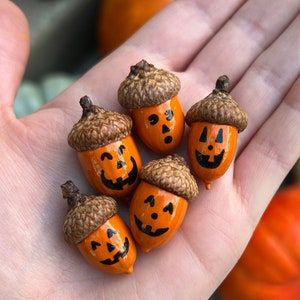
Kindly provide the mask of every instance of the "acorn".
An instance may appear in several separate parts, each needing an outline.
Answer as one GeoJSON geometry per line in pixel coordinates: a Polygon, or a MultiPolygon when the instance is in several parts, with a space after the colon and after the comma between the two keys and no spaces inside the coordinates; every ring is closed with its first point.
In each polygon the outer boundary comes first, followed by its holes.
{"type": "Polygon", "coordinates": [[[233,159],[236,149],[238,133],[243,131],[247,125],[247,114],[241,109],[236,101],[229,95],[229,78],[225,75],[218,77],[215,89],[206,97],[192,106],[188,111],[185,118],[186,122],[190,127],[188,138],[188,154],[192,169],[197,176],[203,181],[207,189],[211,189],[211,183],[215,180],[223,175],[229,167],[233,159]]]}
{"type": "Polygon", "coordinates": [[[117,206],[116,202],[113,198],[106,196],[98,196],[81,194],[72,181],[68,181],[61,186],[63,198],[67,200],[69,208],[63,227],[65,239],[68,242],[76,245],[83,256],[90,264],[103,271],[114,273],[131,273],[136,259],[136,248],[128,228],[117,212],[117,206]]]}
{"type": "Polygon", "coordinates": [[[184,116],[181,104],[177,95],[180,89],[180,81],[178,77],[171,73],[162,69],[158,69],[144,60],[142,60],[135,65],[131,66],[129,75],[121,84],[118,91],[118,99],[120,104],[125,108],[129,110],[133,119],[137,133],[141,140],[154,152],[168,154],[174,151],[179,145],[182,139],[184,128],[184,116]]]}
{"type": "Polygon", "coordinates": [[[106,195],[116,197],[124,197],[129,195],[135,188],[138,182],[138,174],[142,165],[141,158],[135,143],[131,135],[132,121],[129,116],[117,112],[107,111],[101,107],[95,106],[87,95],[80,99],[80,104],[83,110],[81,118],[73,127],[68,136],[68,144],[77,151],[80,163],[87,178],[91,185],[99,192],[106,195]]]}
{"type": "Polygon", "coordinates": [[[130,205],[130,227],[134,238],[143,251],[147,252],[164,244],[171,239],[182,223],[185,216],[188,205],[188,200],[195,198],[198,194],[198,187],[195,179],[186,164],[183,158],[177,155],[170,155],[161,159],[151,161],[143,167],[140,176],[142,180],[135,192],[130,205]]]}

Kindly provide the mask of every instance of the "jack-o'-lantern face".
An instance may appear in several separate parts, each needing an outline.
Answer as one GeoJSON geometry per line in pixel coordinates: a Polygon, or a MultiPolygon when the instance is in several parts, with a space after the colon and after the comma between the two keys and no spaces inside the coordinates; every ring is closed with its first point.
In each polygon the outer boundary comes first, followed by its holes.
{"type": "Polygon", "coordinates": [[[236,128],[228,125],[221,125],[204,122],[196,122],[191,125],[188,141],[188,147],[189,157],[194,171],[205,183],[209,183],[219,177],[223,175],[229,166],[234,156],[237,140],[237,135],[238,133],[236,128]]]}
{"type": "Polygon", "coordinates": [[[136,250],[129,231],[127,227],[118,215],[115,215],[107,221],[95,231],[92,233],[82,242],[78,246],[81,252],[90,263],[102,270],[118,273],[125,272],[130,272],[132,271],[131,267],[135,261],[135,252],[136,250]]]}
{"type": "Polygon", "coordinates": [[[137,242],[141,247],[143,251],[147,252],[163,244],[170,239],[177,230],[182,222],[185,215],[188,203],[185,199],[142,181],[136,191],[131,202],[130,211],[130,221],[132,234],[137,242]]]}
{"type": "Polygon", "coordinates": [[[184,129],[184,117],[178,97],[175,97],[170,100],[159,105],[131,110],[132,116],[135,123],[135,127],[138,134],[141,139],[149,148],[158,153],[170,153],[180,144],[184,129]]]}
{"type": "Polygon", "coordinates": [[[135,144],[131,136],[129,136],[122,140],[105,146],[104,146],[92,151],[79,152],[79,158],[84,169],[92,185],[101,192],[107,195],[119,197],[127,196],[136,186],[138,178],[138,174],[141,168],[141,160],[135,144]]]}

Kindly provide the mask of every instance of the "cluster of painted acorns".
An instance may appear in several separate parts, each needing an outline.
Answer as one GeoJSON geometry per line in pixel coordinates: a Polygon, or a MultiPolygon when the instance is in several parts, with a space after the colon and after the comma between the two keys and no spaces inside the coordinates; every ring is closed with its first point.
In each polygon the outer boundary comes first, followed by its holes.
{"type": "Polygon", "coordinates": [[[169,241],[182,223],[190,200],[198,196],[198,186],[183,158],[175,154],[151,161],[142,167],[142,161],[131,133],[133,122],[138,136],[152,151],[162,154],[171,154],[180,144],[184,131],[185,121],[190,127],[188,142],[188,156],[193,171],[204,183],[207,189],[211,188],[211,183],[225,173],[234,157],[238,133],[247,127],[247,116],[228,93],[229,79],[224,75],[218,78],[215,89],[207,97],[193,105],[184,116],[178,95],[180,88],[180,81],[174,74],[155,67],[143,60],[130,68],[130,73],[120,86],[118,92],[119,103],[130,112],[132,119],[126,115],[106,110],[93,104],[89,97],[85,96],[79,100],[83,110],[81,118],[73,127],[68,137],[68,144],[76,150],[83,170],[92,187],[103,195],[99,196],[81,194],[73,182],[68,181],[61,186],[63,196],[68,202],[69,210],[64,225],[64,233],[67,241],[76,244],[80,251],[87,261],[101,270],[117,273],[131,273],[136,257],[135,239],[143,251],[147,252],[169,241]],[[131,197],[129,213],[130,230],[118,214],[116,201],[112,197],[118,198],[131,197]]]}

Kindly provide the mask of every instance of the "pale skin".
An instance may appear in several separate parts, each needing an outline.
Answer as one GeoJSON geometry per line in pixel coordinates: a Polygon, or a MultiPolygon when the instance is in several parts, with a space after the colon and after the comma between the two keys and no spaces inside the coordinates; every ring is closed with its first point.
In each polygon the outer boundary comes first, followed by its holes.
{"type": "MultiPolygon", "coordinates": [[[[300,155],[300,34],[300,0],[247,1],[235,0],[178,0],[160,13],[122,46],[98,64],[67,90],[34,114],[19,120],[15,118],[12,107],[15,95],[25,68],[29,51],[29,29],[24,15],[10,1],[2,0],[0,6],[0,148],[1,155],[0,176],[1,209],[0,214],[0,299],[119,299],[207,299],[216,289],[237,261],[245,248],[258,221],[280,184],[300,155]],[[79,97],[89,95],[95,103],[103,106],[107,109],[120,110],[116,97],[116,91],[122,79],[127,75],[130,66],[143,58],[157,66],[176,72],[182,82],[182,88],[179,95],[185,111],[194,103],[209,93],[219,75],[226,74],[232,79],[232,95],[249,115],[249,127],[240,135],[236,159],[226,175],[214,183],[210,191],[206,191],[203,185],[199,183],[200,195],[190,206],[184,224],[174,238],[164,247],[147,254],[139,254],[133,274],[121,276],[107,275],[91,267],[84,261],[75,247],[68,246],[63,239],[62,226],[67,207],[62,198],[59,186],[70,178],[85,192],[91,191],[81,171],[74,151],[68,146],[66,138],[71,126],[80,117],[79,97]]],[[[153,156],[144,147],[140,147],[145,162],[153,156]]],[[[186,155],[186,148],[182,147],[179,152],[186,155]]]]}

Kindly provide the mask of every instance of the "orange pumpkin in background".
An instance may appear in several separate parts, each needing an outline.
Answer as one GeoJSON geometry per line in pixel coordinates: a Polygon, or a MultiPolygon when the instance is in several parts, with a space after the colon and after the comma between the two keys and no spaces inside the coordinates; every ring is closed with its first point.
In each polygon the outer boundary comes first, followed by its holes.
{"type": "Polygon", "coordinates": [[[106,54],[116,48],[132,35],[136,31],[149,19],[173,0],[102,0],[100,6],[98,28],[97,36],[98,35],[99,48],[102,54],[106,54]]]}
{"type": "Polygon", "coordinates": [[[220,287],[220,293],[223,299],[250,299],[275,300],[290,299],[300,299],[300,185],[289,187],[277,193],[266,210],[253,235],[245,251],[237,264],[220,287]]]}
{"type": "Polygon", "coordinates": [[[141,159],[135,143],[131,135],[132,121],[129,116],[115,112],[105,110],[93,104],[89,97],[85,96],[80,99],[80,104],[83,109],[82,117],[73,127],[68,137],[68,142],[70,146],[78,152],[78,157],[84,172],[90,184],[98,191],[106,195],[116,197],[126,197],[130,195],[136,187],[138,182],[138,174],[142,165],[141,159]]]}

